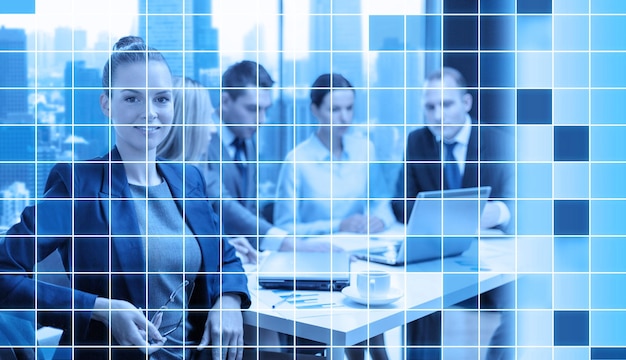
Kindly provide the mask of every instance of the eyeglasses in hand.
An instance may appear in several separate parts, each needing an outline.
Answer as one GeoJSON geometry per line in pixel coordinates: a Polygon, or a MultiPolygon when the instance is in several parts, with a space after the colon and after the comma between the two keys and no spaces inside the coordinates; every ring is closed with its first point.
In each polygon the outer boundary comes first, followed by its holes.
{"type": "Polygon", "coordinates": [[[160,307],[158,311],[155,312],[150,320],[159,330],[161,336],[165,337],[177,330],[181,325],[185,317],[184,315],[194,288],[194,282],[190,282],[189,280],[184,280],[169,296],[169,297],[165,304],[160,307]],[[170,321],[174,319],[178,318],[178,321],[170,321]],[[176,313],[181,313],[179,318],[176,313]],[[166,318],[164,323],[164,317],[166,318]]]}

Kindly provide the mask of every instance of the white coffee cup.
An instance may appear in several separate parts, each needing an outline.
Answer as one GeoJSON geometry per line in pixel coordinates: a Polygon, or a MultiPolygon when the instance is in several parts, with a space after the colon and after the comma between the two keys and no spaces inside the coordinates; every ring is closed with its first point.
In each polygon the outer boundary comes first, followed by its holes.
{"type": "Polygon", "coordinates": [[[357,288],[359,295],[363,298],[369,298],[373,299],[378,298],[384,298],[390,290],[391,277],[389,273],[385,271],[371,270],[372,271],[360,272],[356,275],[357,288]]]}

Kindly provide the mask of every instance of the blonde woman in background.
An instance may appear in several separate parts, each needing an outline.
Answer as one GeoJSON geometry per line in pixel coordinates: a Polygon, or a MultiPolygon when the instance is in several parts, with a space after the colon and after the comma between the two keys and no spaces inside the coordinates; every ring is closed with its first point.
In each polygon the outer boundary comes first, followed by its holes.
{"type": "MultiPolygon", "coordinates": [[[[174,82],[174,114],[172,130],[158,148],[159,156],[169,160],[193,162],[200,168],[207,184],[207,192],[210,198],[215,198],[214,209],[220,217],[224,216],[219,210],[218,200],[220,196],[219,189],[216,193],[214,183],[220,181],[209,175],[207,165],[207,154],[211,137],[218,131],[212,120],[214,111],[210,99],[208,90],[195,80],[188,78],[176,78],[174,82]]],[[[229,238],[229,243],[234,246],[244,262],[253,263],[257,262],[257,252],[244,237],[240,237],[229,238]]]]}

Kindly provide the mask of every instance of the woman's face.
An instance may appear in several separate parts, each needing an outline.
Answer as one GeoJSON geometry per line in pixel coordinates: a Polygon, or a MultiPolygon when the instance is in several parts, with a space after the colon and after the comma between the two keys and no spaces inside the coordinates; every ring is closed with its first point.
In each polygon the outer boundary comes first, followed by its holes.
{"type": "Polygon", "coordinates": [[[166,136],[170,127],[173,119],[172,78],[169,69],[164,63],[156,61],[121,64],[117,67],[111,82],[112,86],[109,99],[104,93],[101,97],[101,107],[104,114],[110,117],[115,127],[117,147],[137,153],[156,153],[157,146],[166,136]]]}
{"type": "Polygon", "coordinates": [[[343,136],[350,126],[353,120],[354,102],[354,91],[351,89],[335,89],[325,95],[322,102],[319,106],[312,104],[312,110],[320,125],[332,125],[330,126],[321,126],[319,130],[329,132],[334,136],[338,137],[343,136]]]}

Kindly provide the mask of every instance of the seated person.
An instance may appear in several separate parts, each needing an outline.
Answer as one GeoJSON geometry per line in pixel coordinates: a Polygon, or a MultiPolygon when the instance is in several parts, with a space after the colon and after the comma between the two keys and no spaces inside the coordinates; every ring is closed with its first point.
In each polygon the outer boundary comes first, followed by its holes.
{"type": "Polygon", "coordinates": [[[9,228],[0,248],[0,308],[37,310],[37,322],[64,330],[61,345],[72,345],[73,359],[168,359],[191,358],[192,352],[212,346],[211,355],[215,358],[240,359],[243,352],[243,317],[241,309],[250,306],[246,275],[232,245],[219,239],[218,219],[207,199],[203,178],[198,168],[178,163],[165,163],[156,159],[156,148],[169,131],[173,116],[171,71],[162,54],[146,45],[141,38],[130,36],[121,39],[116,43],[103,71],[103,92],[100,97],[101,110],[110,120],[115,133],[115,144],[110,153],[91,161],[54,165],[47,180],[44,199],[23,211],[20,222],[9,228]],[[58,250],[66,271],[73,278],[69,286],[52,285],[33,275],[37,262],[58,250]],[[166,304],[169,311],[161,311],[166,304]]]}
{"type": "Polygon", "coordinates": [[[274,206],[274,216],[275,224],[298,236],[331,234],[336,232],[377,233],[396,222],[388,201],[369,199],[385,191],[386,185],[381,173],[370,169],[370,162],[375,161],[374,145],[366,138],[348,133],[353,119],[354,90],[349,82],[339,74],[319,76],[312,86],[311,95],[311,111],[319,123],[318,130],[289,153],[281,167],[277,188],[277,201],[274,206]]]}
{"type": "MultiPolygon", "coordinates": [[[[495,228],[510,234],[514,228],[514,163],[514,144],[513,137],[502,126],[475,125],[469,115],[474,98],[467,91],[467,84],[462,74],[455,69],[445,67],[428,75],[426,80],[423,103],[426,126],[410,133],[406,144],[406,173],[401,174],[398,179],[396,198],[393,202],[394,211],[399,221],[405,222],[409,216],[417,194],[423,191],[472,187],[488,185],[492,187],[490,199],[486,204],[481,219],[481,228],[495,228]]],[[[427,317],[407,324],[407,345],[441,345],[441,313],[437,312],[427,317]]],[[[491,345],[498,346],[489,348],[488,359],[511,358],[513,349],[500,346],[513,346],[513,312],[504,310],[501,315],[500,325],[491,340],[491,345]]],[[[512,309],[513,284],[508,284],[481,295],[481,308],[512,309]]],[[[414,359],[435,359],[440,357],[440,348],[413,348],[409,353],[414,359]]],[[[477,300],[468,301],[476,304],[477,300]]]]}
{"type": "MultiPolygon", "coordinates": [[[[340,231],[359,233],[376,233],[395,222],[389,202],[383,201],[370,201],[368,189],[386,189],[379,172],[369,172],[369,163],[374,157],[373,144],[366,139],[348,133],[353,117],[355,93],[349,81],[339,74],[325,74],[318,77],[312,85],[311,96],[311,110],[320,125],[316,133],[300,144],[288,154],[281,168],[277,188],[277,201],[274,207],[274,217],[276,225],[288,230],[297,236],[332,234],[340,231]]],[[[369,340],[372,359],[387,359],[383,335],[378,335],[369,340]]],[[[346,353],[350,359],[363,359],[364,353],[360,348],[347,349],[346,353]]]]}

